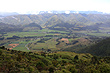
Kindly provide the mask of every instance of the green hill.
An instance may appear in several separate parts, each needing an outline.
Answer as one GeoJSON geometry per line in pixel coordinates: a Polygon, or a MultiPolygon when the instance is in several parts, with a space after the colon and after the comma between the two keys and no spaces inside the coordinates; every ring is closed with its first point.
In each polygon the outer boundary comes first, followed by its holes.
{"type": "Polygon", "coordinates": [[[16,26],[11,24],[3,23],[1,21],[0,26],[0,33],[5,32],[18,31],[22,31],[23,29],[21,26],[17,25],[16,26]]]}
{"type": "Polygon", "coordinates": [[[106,38],[108,39],[105,39],[93,45],[82,50],[81,51],[81,52],[90,53],[94,55],[101,56],[110,56],[110,38],[106,38]]]}
{"type": "Polygon", "coordinates": [[[62,22],[60,23],[59,23],[50,27],[49,28],[49,29],[54,30],[66,31],[74,27],[75,26],[68,23],[62,22]]]}
{"type": "Polygon", "coordinates": [[[43,28],[41,26],[36,23],[31,23],[27,25],[24,25],[23,31],[34,31],[41,30],[43,28]]]}
{"type": "Polygon", "coordinates": [[[101,57],[93,56],[89,54],[79,54],[71,52],[55,52],[51,53],[47,52],[48,53],[44,52],[25,52],[13,50],[6,50],[8,49],[4,47],[0,47],[0,73],[109,73],[110,71],[110,57],[101,57]]]}
{"type": "Polygon", "coordinates": [[[15,32],[20,31],[18,32],[25,31],[34,31],[37,30],[35,31],[40,30],[43,28],[41,26],[35,23],[31,23],[26,25],[15,25],[4,23],[1,22],[0,25],[0,33],[5,32],[13,32],[14,31],[15,32]]]}

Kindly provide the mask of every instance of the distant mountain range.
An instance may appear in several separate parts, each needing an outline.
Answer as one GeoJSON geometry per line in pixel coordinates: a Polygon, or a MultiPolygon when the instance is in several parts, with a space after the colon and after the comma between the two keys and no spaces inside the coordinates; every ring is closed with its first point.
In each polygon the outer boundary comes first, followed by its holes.
{"type": "Polygon", "coordinates": [[[79,14],[75,13],[67,14],[63,13],[61,14],[57,14],[43,13],[45,14],[31,15],[17,15],[9,16],[1,18],[0,17],[0,22],[7,24],[15,25],[13,27],[17,26],[18,28],[18,25],[20,30],[22,27],[23,26],[27,25],[31,23],[36,23],[28,26],[24,29],[24,27],[23,27],[23,31],[32,30],[27,28],[29,27],[33,29],[33,30],[36,29],[46,28],[54,30],[66,31],[73,30],[96,30],[98,33],[100,28],[100,30],[104,28],[101,27],[107,28],[105,27],[110,27],[110,15],[108,14],[81,14],[77,13],[79,14]],[[35,24],[36,26],[41,25],[38,28],[36,28],[38,27],[34,28],[35,24]]]}
{"type": "Polygon", "coordinates": [[[96,23],[107,22],[109,22],[110,20],[110,15],[108,14],[75,14],[77,13],[66,14],[62,13],[64,14],[55,14],[43,13],[45,14],[31,15],[15,15],[6,17],[0,18],[0,22],[11,24],[18,25],[23,25],[35,22],[36,23],[42,26],[50,27],[51,26],[61,23],[62,21],[66,23],[70,23],[69,24],[80,26],[78,25],[92,25],[96,23]]]}
{"type": "Polygon", "coordinates": [[[73,13],[77,13],[90,14],[105,14],[103,12],[93,11],[77,11],[69,10],[65,11],[66,10],[62,11],[39,11],[38,14],[48,13],[59,14],[65,13],[68,14],[73,13]]]}
{"type": "MultiPolygon", "coordinates": [[[[64,14],[62,13],[67,14],[76,13],[79,14],[77,13],[82,14],[108,14],[106,13],[95,11],[77,11],[69,10],[65,11],[67,10],[58,11],[52,10],[54,11],[36,11],[36,13],[34,12],[34,14],[48,14],[46,13],[57,14],[64,14]]],[[[0,17],[3,17],[15,15],[20,15],[20,13],[14,12],[0,12],[0,17]]],[[[26,13],[26,15],[32,15],[33,13],[32,12],[30,13],[26,13]]]]}

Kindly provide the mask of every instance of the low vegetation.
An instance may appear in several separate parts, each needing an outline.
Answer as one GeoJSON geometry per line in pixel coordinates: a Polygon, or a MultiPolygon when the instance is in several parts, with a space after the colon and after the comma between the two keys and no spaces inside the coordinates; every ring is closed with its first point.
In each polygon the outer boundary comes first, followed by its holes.
{"type": "Polygon", "coordinates": [[[109,73],[110,71],[110,57],[100,57],[94,56],[90,54],[79,54],[71,52],[55,52],[51,53],[47,52],[48,53],[42,52],[37,52],[39,53],[31,52],[25,52],[13,50],[10,50],[4,47],[0,47],[0,72],[3,73],[5,72],[6,73],[24,72],[25,73],[25,72],[32,73],[54,73],[52,72],[57,73],[90,73],[94,72],[103,73],[109,73]]]}

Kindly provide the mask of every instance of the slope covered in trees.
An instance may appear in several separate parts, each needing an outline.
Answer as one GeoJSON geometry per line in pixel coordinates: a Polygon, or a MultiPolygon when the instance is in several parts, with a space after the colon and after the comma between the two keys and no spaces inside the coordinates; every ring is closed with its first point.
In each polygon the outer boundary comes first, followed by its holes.
{"type": "Polygon", "coordinates": [[[3,72],[8,73],[16,73],[20,72],[25,73],[109,73],[110,71],[110,57],[101,57],[93,56],[89,54],[80,54],[69,52],[56,52],[52,53],[38,52],[39,53],[31,52],[25,52],[13,50],[8,50],[4,47],[0,47],[0,72],[3,73],[3,72]]]}
{"type": "Polygon", "coordinates": [[[12,31],[16,32],[20,31],[18,32],[24,31],[28,31],[37,30],[41,30],[43,28],[41,26],[35,23],[31,23],[23,26],[24,25],[15,25],[4,23],[1,22],[0,25],[0,32],[14,32],[12,31]]]}
{"type": "Polygon", "coordinates": [[[86,53],[90,53],[94,55],[101,56],[110,56],[110,38],[106,38],[108,39],[105,39],[91,46],[81,50],[81,52],[86,53]]]}
{"type": "Polygon", "coordinates": [[[3,23],[1,21],[0,26],[0,32],[5,32],[18,31],[22,31],[23,29],[21,26],[17,25],[15,27],[15,25],[3,23]]]}
{"type": "Polygon", "coordinates": [[[41,26],[35,23],[31,23],[27,25],[24,25],[23,31],[32,31],[41,30],[43,28],[41,26]]]}

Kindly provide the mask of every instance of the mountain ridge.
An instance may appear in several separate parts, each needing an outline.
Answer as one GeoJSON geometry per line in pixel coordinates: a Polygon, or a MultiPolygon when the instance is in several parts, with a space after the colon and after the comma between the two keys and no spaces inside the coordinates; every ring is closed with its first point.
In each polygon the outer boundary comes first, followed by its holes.
{"type": "Polygon", "coordinates": [[[50,22],[50,19],[55,18],[55,20],[56,20],[60,19],[61,21],[66,22],[71,24],[82,25],[90,25],[96,23],[102,22],[106,22],[110,20],[110,15],[108,14],[109,15],[97,14],[77,14],[73,13],[71,14],[46,14],[32,15],[18,15],[5,17],[0,19],[0,22],[11,24],[18,25],[20,25],[32,23],[34,22],[42,26],[45,26],[46,23],[50,22]],[[53,17],[55,16],[58,18],[53,17]]]}

